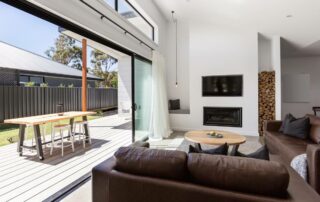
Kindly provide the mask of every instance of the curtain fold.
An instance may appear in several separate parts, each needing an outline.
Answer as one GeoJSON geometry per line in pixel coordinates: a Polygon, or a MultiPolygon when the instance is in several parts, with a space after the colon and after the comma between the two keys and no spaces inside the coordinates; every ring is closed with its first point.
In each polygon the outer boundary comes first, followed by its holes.
{"type": "Polygon", "coordinates": [[[150,129],[150,133],[149,140],[161,140],[162,138],[166,138],[171,135],[172,131],[170,127],[169,116],[168,103],[166,86],[165,63],[164,58],[158,51],[153,51],[152,68],[152,89],[151,114],[150,129]]]}

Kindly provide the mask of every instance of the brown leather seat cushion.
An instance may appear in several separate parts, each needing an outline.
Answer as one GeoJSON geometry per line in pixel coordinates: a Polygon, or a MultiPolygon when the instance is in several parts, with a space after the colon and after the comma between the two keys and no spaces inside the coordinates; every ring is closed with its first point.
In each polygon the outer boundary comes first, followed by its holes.
{"type": "Polygon", "coordinates": [[[291,160],[296,156],[301,154],[306,153],[306,149],[308,144],[312,144],[312,141],[308,139],[304,140],[296,138],[291,137],[279,132],[267,132],[266,135],[266,140],[268,147],[271,152],[272,153],[279,154],[287,164],[290,164],[291,160]]]}
{"type": "Polygon", "coordinates": [[[313,115],[309,115],[308,113],[307,117],[309,117],[311,126],[310,131],[310,138],[314,143],[319,144],[320,142],[320,117],[318,117],[313,115]]]}
{"type": "Polygon", "coordinates": [[[285,166],[277,162],[273,162],[262,160],[218,155],[214,156],[206,154],[189,154],[188,159],[188,167],[190,174],[195,182],[211,187],[242,192],[266,195],[280,195],[286,193],[289,182],[289,175],[285,166]]]}
{"type": "Polygon", "coordinates": [[[115,154],[116,159],[116,163],[115,168],[116,170],[128,173],[133,174],[152,177],[163,178],[177,180],[183,180],[187,179],[188,172],[187,169],[187,153],[180,151],[158,150],[139,147],[121,147],[115,154]]]}

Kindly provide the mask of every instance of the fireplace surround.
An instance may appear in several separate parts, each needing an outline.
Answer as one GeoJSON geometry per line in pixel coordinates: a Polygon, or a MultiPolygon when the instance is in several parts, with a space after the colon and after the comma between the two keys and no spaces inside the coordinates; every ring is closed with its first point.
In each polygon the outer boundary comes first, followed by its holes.
{"type": "Polygon", "coordinates": [[[204,107],[203,110],[203,125],[212,126],[219,126],[238,127],[242,127],[242,108],[238,107],[204,107]]]}

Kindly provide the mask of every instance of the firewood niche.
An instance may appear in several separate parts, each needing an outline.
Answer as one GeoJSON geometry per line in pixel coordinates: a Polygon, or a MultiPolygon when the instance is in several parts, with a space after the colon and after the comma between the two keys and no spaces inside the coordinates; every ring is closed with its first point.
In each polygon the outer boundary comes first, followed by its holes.
{"type": "Polygon", "coordinates": [[[275,72],[273,71],[264,71],[259,73],[259,102],[259,133],[261,137],[263,134],[263,125],[264,121],[271,120],[275,120],[275,72]]]}

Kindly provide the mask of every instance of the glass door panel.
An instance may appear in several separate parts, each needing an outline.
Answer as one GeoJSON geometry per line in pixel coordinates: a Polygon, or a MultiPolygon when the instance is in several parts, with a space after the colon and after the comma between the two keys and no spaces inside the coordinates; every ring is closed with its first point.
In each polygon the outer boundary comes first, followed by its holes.
{"type": "Polygon", "coordinates": [[[135,132],[134,130],[135,137],[135,141],[144,140],[149,136],[150,130],[151,108],[152,84],[152,67],[151,63],[137,57],[135,57],[134,62],[134,105],[135,113],[134,111],[135,125],[135,132]]]}

